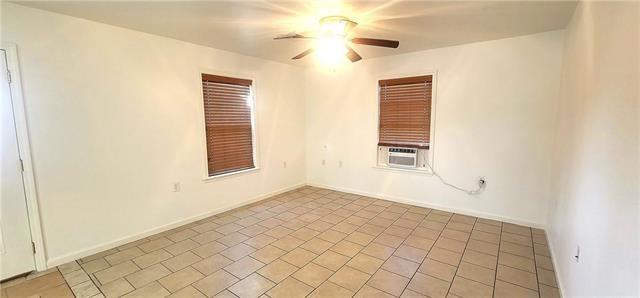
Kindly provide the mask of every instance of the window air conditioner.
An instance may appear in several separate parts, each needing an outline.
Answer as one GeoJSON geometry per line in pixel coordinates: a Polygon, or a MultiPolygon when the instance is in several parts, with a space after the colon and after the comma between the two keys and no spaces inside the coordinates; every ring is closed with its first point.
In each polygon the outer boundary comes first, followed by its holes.
{"type": "Polygon", "coordinates": [[[416,168],[418,156],[417,155],[418,150],[414,148],[390,147],[388,150],[388,164],[390,167],[409,168],[416,168]]]}

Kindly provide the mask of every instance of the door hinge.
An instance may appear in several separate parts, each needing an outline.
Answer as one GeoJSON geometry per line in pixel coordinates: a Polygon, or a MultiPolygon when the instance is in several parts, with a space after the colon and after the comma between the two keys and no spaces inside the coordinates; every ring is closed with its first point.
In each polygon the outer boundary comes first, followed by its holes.
{"type": "Polygon", "coordinates": [[[21,172],[24,172],[24,164],[22,159],[19,159],[21,172]]]}
{"type": "Polygon", "coordinates": [[[32,250],[33,254],[36,254],[36,246],[34,242],[31,242],[32,246],[32,250]]]}
{"type": "Polygon", "coordinates": [[[13,83],[12,82],[12,78],[11,73],[8,69],[7,71],[7,79],[9,84],[13,83]]]}

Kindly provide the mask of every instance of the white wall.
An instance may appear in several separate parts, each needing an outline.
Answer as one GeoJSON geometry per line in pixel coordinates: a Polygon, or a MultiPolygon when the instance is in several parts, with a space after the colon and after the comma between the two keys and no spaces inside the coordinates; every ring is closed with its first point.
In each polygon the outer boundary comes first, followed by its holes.
{"type": "Polygon", "coordinates": [[[478,215],[488,216],[541,226],[545,224],[549,195],[550,162],[561,64],[563,30],[545,33],[437,49],[362,61],[338,70],[334,73],[309,69],[306,76],[307,142],[307,178],[310,183],[431,205],[478,215]],[[377,81],[382,78],[425,74],[430,71],[437,71],[434,149],[435,157],[435,170],[452,183],[468,188],[477,188],[477,178],[484,175],[488,182],[486,191],[478,196],[470,196],[442,185],[435,177],[373,168],[376,163],[377,125],[377,81]],[[326,166],[321,165],[322,159],[326,160],[326,166]]]}
{"type": "Polygon", "coordinates": [[[294,67],[84,20],[32,9],[2,2],[2,41],[17,43],[21,68],[24,93],[47,257],[52,265],[110,245],[115,241],[178,221],[246,202],[259,196],[304,183],[304,104],[300,69],[294,67]],[[257,122],[260,171],[204,183],[205,157],[200,74],[204,70],[216,73],[254,78],[257,92],[257,122]],[[173,193],[173,182],[182,182],[182,192],[173,193]]]}
{"type": "Polygon", "coordinates": [[[552,192],[554,199],[551,210],[549,234],[557,272],[565,297],[582,296],[638,296],[640,284],[640,258],[639,234],[640,224],[638,179],[639,159],[638,135],[639,131],[638,113],[639,59],[639,3],[581,2],[567,30],[567,40],[565,50],[554,163],[552,192]],[[577,244],[581,247],[580,261],[576,263],[574,259],[577,244]]]}

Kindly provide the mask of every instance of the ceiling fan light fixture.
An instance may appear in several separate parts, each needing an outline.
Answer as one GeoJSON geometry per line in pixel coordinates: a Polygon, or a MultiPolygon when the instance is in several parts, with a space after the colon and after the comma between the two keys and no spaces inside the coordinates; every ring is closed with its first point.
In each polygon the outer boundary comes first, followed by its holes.
{"type": "Polygon", "coordinates": [[[342,37],[324,37],[317,40],[316,49],[316,56],[321,64],[330,66],[334,67],[341,63],[345,61],[345,56],[348,51],[345,39],[342,37]]]}

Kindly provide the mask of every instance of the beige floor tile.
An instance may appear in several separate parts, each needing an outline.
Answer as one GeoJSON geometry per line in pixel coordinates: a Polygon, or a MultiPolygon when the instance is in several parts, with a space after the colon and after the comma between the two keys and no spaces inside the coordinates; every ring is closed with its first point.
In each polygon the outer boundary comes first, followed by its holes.
{"type": "Polygon", "coordinates": [[[134,247],[106,256],[105,259],[109,264],[113,266],[132,259],[136,257],[140,256],[144,254],[144,252],[137,247],[134,247]]]}
{"type": "Polygon", "coordinates": [[[306,241],[307,241],[313,238],[319,234],[319,232],[305,227],[303,227],[290,234],[292,236],[301,240],[306,241]]]}
{"type": "Polygon", "coordinates": [[[491,287],[493,287],[495,281],[496,271],[491,269],[486,268],[463,261],[460,265],[456,274],[458,276],[471,280],[482,283],[491,287]]]}
{"type": "Polygon", "coordinates": [[[216,241],[213,241],[198,247],[194,249],[191,251],[202,258],[206,258],[218,253],[219,253],[227,249],[226,245],[221,244],[216,241]]]}
{"type": "Polygon", "coordinates": [[[522,226],[509,223],[504,223],[502,227],[502,231],[505,232],[522,235],[525,236],[530,236],[532,235],[531,230],[529,227],[522,226]]]}
{"type": "Polygon", "coordinates": [[[409,235],[410,235],[413,229],[412,228],[408,228],[395,225],[390,225],[384,232],[384,234],[392,235],[398,237],[405,238],[409,235]]]}
{"type": "Polygon", "coordinates": [[[340,254],[331,251],[327,251],[322,254],[312,261],[312,262],[334,271],[336,271],[341,267],[348,262],[350,258],[340,254]]]}
{"type": "Polygon", "coordinates": [[[222,255],[230,259],[235,261],[239,260],[248,255],[256,251],[257,250],[245,244],[241,243],[240,243],[225,250],[221,252],[222,255]]]}
{"type": "Polygon", "coordinates": [[[352,297],[355,293],[347,289],[341,287],[331,282],[327,281],[320,286],[307,297],[312,298],[341,298],[352,297]]]}
{"type": "Polygon", "coordinates": [[[290,234],[295,231],[291,229],[281,226],[277,226],[263,233],[265,235],[267,235],[277,239],[279,239],[290,234]]]}
{"type": "Polygon", "coordinates": [[[506,252],[515,255],[532,259],[534,258],[534,251],[532,247],[517,244],[509,242],[502,242],[500,245],[500,251],[506,252]]]}
{"type": "Polygon", "coordinates": [[[501,265],[498,265],[496,278],[500,280],[504,281],[524,287],[537,291],[538,286],[537,283],[537,278],[535,273],[525,271],[514,268],[501,265]]]}
{"type": "Polygon", "coordinates": [[[162,237],[142,244],[138,246],[139,249],[147,253],[163,248],[170,245],[175,243],[168,239],[169,238],[162,237]]]}
{"type": "Polygon", "coordinates": [[[497,256],[499,247],[497,244],[490,243],[482,241],[472,239],[468,241],[466,248],[467,249],[476,251],[491,255],[497,256]]]}
{"type": "Polygon", "coordinates": [[[405,277],[410,278],[412,277],[420,265],[419,263],[415,263],[411,261],[395,256],[391,256],[390,258],[385,261],[381,268],[390,272],[392,272],[405,277]]]}
{"type": "Polygon", "coordinates": [[[91,279],[90,278],[84,270],[80,269],[77,270],[65,273],[63,275],[67,283],[70,287],[72,287],[76,285],[87,281],[91,279]]]}
{"type": "Polygon", "coordinates": [[[507,266],[535,273],[536,268],[534,260],[527,258],[503,252],[500,252],[498,259],[498,263],[507,266]]]}
{"type": "Polygon", "coordinates": [[[250,237],[252,237],[262,233],[268,230],[268,228],[258,225],[253,225],[240,230],[239,231],[239,232],[250,237]]]}
{"type": "Polygon", "coordinates": [[[169,295],[171,294],[158,283],[157,282],[153,282],[142,288],[136,290],[124,296],[125,297],[164,297],[169,295]]]}
{"type": "Polygon", "coordinates": [[[310,240],[301,245],[300,247],[310,251],[317,254],[321,254],[327,250],[332,246],[335,245],[332,243],[318,238],[314,238],[310,240]]]}
{"type": "Polygon", "coordinates": [[[121,278],[108,283],[101,286],[100,287],[101,292],[107,297],[117,297],[122,296],[136,289],[127,281],[123,278],[121,278]]]}
{"type": "Polygon", "coordinates": [[[498,258],[497,257],[469,250],[464,252],[462,260],[473,264],[485,267],[485,268],[494,269],[496,268],[498,258]]]}
{"type": "Polygon", "coordinates": [[[359,270],[366,273],[370,274],[374,274],[377,270],[384,262],[383,260],[361,253],[359,253],[350,260],[346,265],[359,270]]]}
{"type": "Polygon", "coordinates": [[[554,271],[552,271],[540,268],[537,268],[537,275],[539,283],[542,284],[553,287],[558,287],[554,271]]]}
{"type": "Polygon", "coordinates": [[[214,230],[222,234],[227,235],[242,229],[244,228],[243,226],[233,223],[228,223],[217,228],[214,230]]]}
{"type": "Polygon", "coordinates": [[[367,285],[364,285],[356,294],[354,297],[359,298],[392,298],[396,296],[394,296],[372,287],[367,285]]]}
{"type": "Polygon", "coordinates": [[[259,234],[243,242],[246,244],[254,248],[259,249],[264,247],[268,245],[277,240],[278,239],[271,236],[263,234],[259,234]]]}
{"type": "Polygon", "coordinates": [[[203,259],[192,252],[189,251],[169,259],[162,262],[163,265],[173,272],[175,272],[190,265],[203,259]]]}
{"type": "Polygon", "coordinates": [[[372,224],[366,223],[368,224],[363,224],[357,231],[361,232],[365,234],[377,237],[379,235],[385,230],[385,227],[377,226],[372,224]]]}
{"type": "Polygon", "coordinates": [[[554,269],[551,258],[549,257],[537,255],[535,255],[535,265],[539,268],[545,269],[547,270],[554,271],[554,269]]]}
{"type": "MultiPolygon", "coordinates": [[[[403,298],[429,298],[427,296],[411,290],[409,289],[405,289],[401,295],[400,297],[403,298]]],[[[457,298],[454,296],[450,298],[457,298]]]]}
{"type": "Polygon", "coordinates": [[[207,297],[192,286],[187,286],[167,297],[174,298],[204,298],[207,297]]]}
{"type": "Polygon", "coordinates": [[[314,263],[310,263],[305,266],[291,276],[297,279],[312,287],[317,287],[330,277],[334,272],[330,270],[314,263]]]}
{"type": "Polygon", "coordinates": [[[174,293],[183,288],[205,277],[202,273],[191,267],[187,267],[185,268],[160,279],[159,278],[159,283],[170,292],[174,293]]]}
{"type": "Polygon", "coordinates": [[[316,237],[321,239],[335,244],[347,236],[347,234],[333,230],[328,230],[319,234],[319,235],[316,237]]]}
{"type": "Polygon", "coordinates": [[[498,234],[502,233],[501,232],[501,226],[492,225],[490,224],[479,221],[474,225],[474,230],[477,230],[489,233],[498,234]]]}
{"type": "Polygon", "coordinates": [[[303,298],[313,291],[313,287],[310,286],[294,278],[288,277],[267,292],[267,296],[274,298],[303,298]]]}
{"type": "Polygon", "coordinates": [[[100,294],[100,290],[98,288],[93,282],[89,280],[71,287],[71,290],[76,298],[85,298],[92,297],[96,295],[100,294]]]}
{"type": "Polygon", "coordinates": [[[377,289],[396,296],[400,295],[409,282],[409,279],[405,277],[396,274],[382,269],[380,269],[368,280],[367,285],[377,289]]]}
{"type": "Polygon", "coordinates": [[[228,247],[230,247],[249,239],[249,237],[245,235],[238,232],[234,232],[232,233],[224,236],[216,240],[218,242],[228,247]]]}
{"type": "Polygon", "coordinates": [[[193,286],[201,292],[207,296],[211,297],[237,282],[239,280],[231,274],[223,270],[220,270],[194,283],[193,286]]]}
{"type": "Polygon", "coordinates": [[[191,238],[194,241],[200,243],[198,244],[203,244],[211,242],[216,240],[219,239],[224,236],[223,234],[219,233],[214,230],[213,230],[198,235],[191,238]]]}
{"type": "Polygon", "coordinates": [[[451,286],[449,293],[453,294],[460,297],[492,297],[493,293],[493,287],[479,282],[468,279],[458,276],[456,276],[451,286]]]}
{"type": "Polygon", "coordinates": [[[276,260],[271,263],[261,268],[257,272],[261,275],[276,283],[279,283],[293,273],[299,268],[286,262],[281,260],[276,260]]]}
{"type": "Polygon", "coordinates": [[[347,234],[349,234],[355,231],[359,228],[359,226],[345,222],[341,222],[330,228],[333,230],[347,234]]]}
{"type": "MultiPolygon", "coordinates": [[[[135,264],[141,268],[146,268],[150,266],[154,265],[170,258],[174,256],[162,249],[160,249],[137,257],[132,260],[135,264]]],[[[86,272],[89,273],[97,268],[103,266],[103,264],[93,264],[89,267],[88,263],[82,265],[88,265],[86,266],[92,269],[86,272]]],[[[96,260],[91,263],[100,261],[101,260],[96,260]]]]}
{"type": "Polygon", "coordinates": [[[452,251],[437,247],[433,247],[430,251],[428,255],[429,258],[445,263],[455,266],[459,264],[462,255],[463,254],[452,251]]]}
{"type": "Polygon", "coordinates": [[[394,248],[398,248],[402,243],[404,240],[404,238],[384,233],[382,234],[381,234],[372,241],[375,243],[381,244],[383,245],[394,248]]]}
{"type": "Polygon", "coordinates": [[[375,257],[379,259],[385,260],[394,253],[395,249],[381,244],[375,243],[371,243],[362,250],[361,253],[362,253],[375,257]]]}
{"type": "Polygon", "coordinates": [[[130,261],[126,261],[117,265],[103,270],[95,273],[94,275],[102,285],[130,274],[139,270],[139,269],[134,263],[130,261]]]}
{"type": "Polygon", "coordinates": [[[290,251],[303,244],[305,242],[303,241],[291,236],[286,236],[270,244],[286,251],[290,251]]]}
{"type": "Polygon", "coordinates": [[[237,296],[241,298],[253,298],[258,297],[272,288],[276,284],[263,277],[255,273],[243,279],[229,288],[229,290],[237,296]]]}
{"type": "Polygon", "coordinates": [[[299,247],[286,254],[280,258],[285,261],[298,267],[302,267],[318,256],[319,255],[299,247]]]}
{"type": "Polygon", "coordinates": [[[489,233],[477,230],[473,230],[470,235],[470,239],[473,239],[487,242],[495,244],[499,244],[500,242],[500,236],[499,234],[489,233]]]}
{"type": "Polygon", "coordinates": [[[368,245],[375,237],[368,235],[367,234],[355,231],[347,236],[344,240],[350,241],[357,244],[364,246],[368,245]]]}
{"type": "Polygon", "coordinates": [[[75,261],[73,261],[58,266],[58,271],[64,275],[71,272],[81,269],[80,265],[75,261]]]}
{"type": "Polygon", "coordinates": [[[174,233],[166,237],[175,242],[179,242],[190,238],[199,234],[195,231],[191,229],[184,229],[184,230],[174,233]]]}
{"type": "Polygon", "coordinates": [[[349,241],[343,240],[342,240],[329,249],[333,251],[349,257],[351,257],[355,256],[358,252],[364,248],[364,246],[349,241]]]}
{"type": "Polygon", "coordinates": [[[506,282],[500,280],[496,280],[494,292],[494,298],[511,298],[515,297],[524,298],[534,298],[539,297],[538,292],[506,282]]]}
{"type": "Polygon", "coordinates": [[[412,235],[415,235],[420,237],[429,239],[434,240],[434,241],[438,239],[441,233],[440,231],[425,227],[420,226],[413,230],[412,235]]]}
{"type": "Polygon", "coordinates": [[[431,248],[435,243],[435,241],[431,239],[421,237],[412,234],[412,235],[408,236],[402,244],[407,245],[429,251],[431,248]]]}
{"type": "Polygon", "coordinates": [[[209,275],[230,264],[234,262],[233,261],[219,254],[214,254],[216,255],[211,256],[193,264],[192,267],[202,273],[202,274],[209,275]]]}
{"type": "Polygon", "coordinates": [[[263,267],[265,264],[248,256],[227,266],[223,268],[228,272],[241,279],[244,278],[254,272],[263,267]]]}
{"type": "Polygon", "coordinates": [[[329,279],[329,281],[334,283],[355,293],[360,289],[371,276],[371,275],[346,266],[344,266],[332,275],[329,279]]]}
{"type": "Polygon", "coordinates": [[[437,247],[452,251],[459,253],[463,252],[466,245],[466,243],[461,241],[451,239],[442,237],[440,237],[436,242],[433,247],[437,247]]]}
{"type": "Polygon", "coordinates": [[[406,288],[419,293],[431,297],[445,297],[448,290],[450,283],[434,277],[417,272],[411,280],[406,288]]]}
{"type": "Polygon", "coordinates": [[[441,279],[452,283],[454,277],[456,273],[457,267],[444,263],[434,260],[427,258],[423,262],[418,269],[419,272],[441,279]]]}
{"type": "Polygon", "coordinates": [[[502,232],[501,237],[501,241],[505,242],[509,242],[522,245],[533,247],[533,244],[531,236],[525,236],[506,232],[502,232]]]}
{"type": "Polygon", "coordinates": [[[329,223],[322,221],[318,220],[308,224],[306,227],[312,230],[318,231],[319,232],[323,232],[329,230],[333,225],[329,223]]]}
{"type": "Polygon", "coordinates": [[[403,258],[417,263],[421,263],[427,255],[428,251],[420,248],[416,248],[411,246],[405,245],[401,245],[394,253],[394,255],[398,256],[403,258]]]}
{"type": "Polygon", "coordinates": [[[540,244],[536,243],[534,243],[534,250],[536,255],[551,257],[551,254],[549,249],[547,245],[540,244]]]}
{"type": "Polygon", "coordinates": [[[140,288],[148,284],[172,273],[161,264],[157,264],[149,267],[126,276],[125,278],[130,284],[136,288],[140,288]]]}
{"type": "Polygon", "coordinates": [[[554,287],[552,287],[542,284],[539,285],[540,293],[540,298],[560,298],[560,294],[558,288],[554,287]]]}
{"type": "Polygon", "coordinates": [[[213,222],[205,222],[192,227],[192,229],[199,233],[204,233],[213,230],[219,226],[219,225],[213,222]]]}
{"type": "Polygon", "coordinates": [[[287,253],[287,252],[283,250],[273,246],[270,245],[253,252],[250,256],[266,264],[271,262],[283,255],[287,253]]]}

